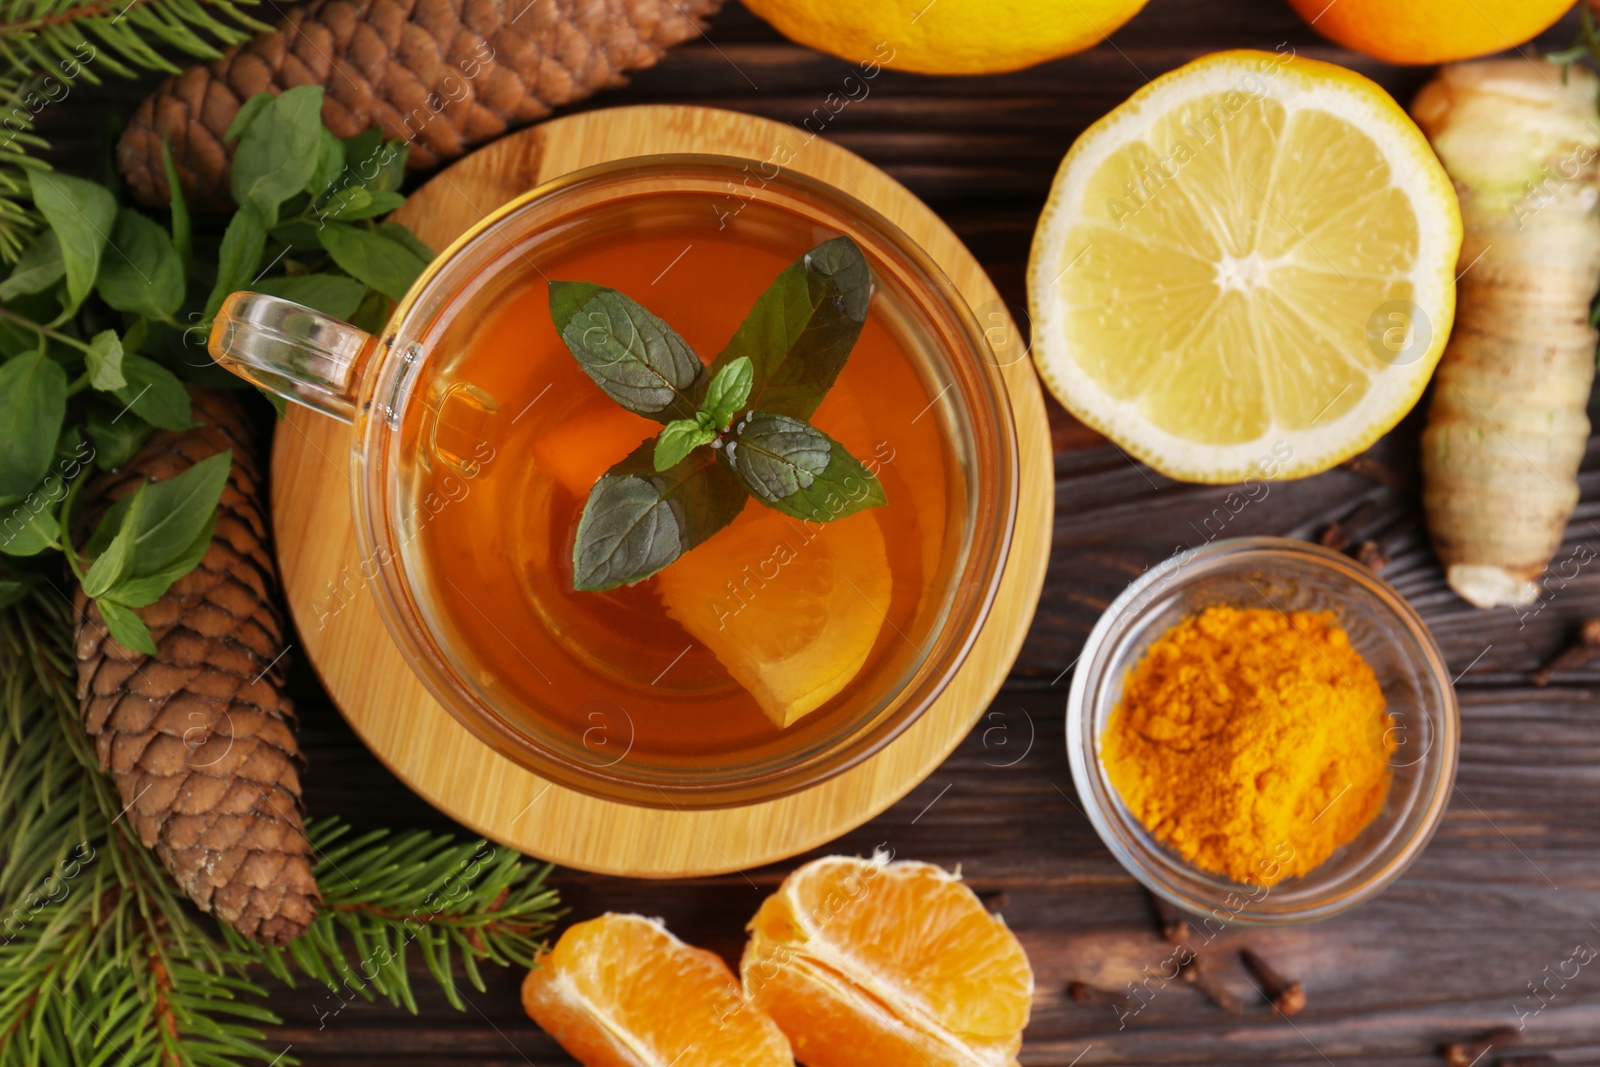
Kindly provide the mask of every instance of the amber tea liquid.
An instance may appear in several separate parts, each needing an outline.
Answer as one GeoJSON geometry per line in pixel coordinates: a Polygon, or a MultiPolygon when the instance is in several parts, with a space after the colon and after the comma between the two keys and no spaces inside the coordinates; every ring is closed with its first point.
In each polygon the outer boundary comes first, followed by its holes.
{"type": "Polygon", "coordinates": [[[882,283],[850,360],[812,421],[877,473],[889,503],[831,523],[802,523],[750,501],[734,524],[671,565],[680,572],[604,593],[573,591],[571,555],[575,526],[591,485],[661,425],[622,410],[588,379],[558,336],[548,312],[548,279],[589,281],[616,288],[667,320],[707,363],[722,349],[757,297],[786,265],[833,234],[781,208],[751,202],[731,217],[723,197],[673,192],[606,206],[605,217],[574,226],[571,240],[546,240],[481,285],[439,331],[408,406],[402,492],[413,529],[403,551],[423,593],[423,608],[472,660],[456,664],[461,675],[499,709],[531,709],[520,728],[579,751],[594,766],[627,759],[664,767],[730,768],[835,738],[868,695],[892,692],[921,659],[945,607],[946,588],[963,552],[951,506],[967,506],[937,381],[927,381],[907,348],[906,329],[882,283]],[[723,650],[782,685],[801,685],[834,661],[864,657],[834,697],[783,730],[717,653],[730,624],[752,638],[753,649],[723,650]],[[784,668],[786,655],[805,661],[808,648],[824,650],[822,667],[784,668]],[[854,643],[832,657],[828,641],[854,643]],[[702,621],[701,640],[681,619],[702,621]]]}

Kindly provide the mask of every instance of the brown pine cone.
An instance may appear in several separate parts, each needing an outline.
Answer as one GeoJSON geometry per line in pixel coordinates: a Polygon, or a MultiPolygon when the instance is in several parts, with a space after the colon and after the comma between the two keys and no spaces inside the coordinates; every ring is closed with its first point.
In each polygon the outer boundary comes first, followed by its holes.
{"type": "Polygon", "coordinates": [[[169,79],[135,112],[118,145],[120,167],[137,199],[150,205],[168,202],[161,140],[170,144],[184,191],[192,204],[216,212],[229,208],[230,149],[222,138],[244,100],[257,93],[317,83],[326,87],[323,122],[343,138],[380,125],[386,137],[410,142],[410,167],[429,168],[604,87],[623,84],[622,72],[652,66],[669,47],[697,35],[724,0],[316,0],[288,12],[276,30],[228,51],[219,59],[169,79]]]}
{"type": "Polygon", "coordinates": [[[207,456],[232,448],[232,470],[221,500],[213,541],[199,566],[151,606],[138,610],[158,646],[154,657],[130,651],[108,634],[97,607],[79,592],[76,641],[82,721],[137,830],[199,907],[260,942],[284,945],[314,920],[320,897],[312,872],[311,846],[303,831],[299,770],[304,764],[295,738],[293,705],[282,692],[284,650],[273,559],[267,550],[261,479],[245,412],[226,392],[193,389],[195,430],[155,433],[131,461],[90,488],[107,505],[135,490],[143,477],[156,482],[177,475],[207,456]]]}

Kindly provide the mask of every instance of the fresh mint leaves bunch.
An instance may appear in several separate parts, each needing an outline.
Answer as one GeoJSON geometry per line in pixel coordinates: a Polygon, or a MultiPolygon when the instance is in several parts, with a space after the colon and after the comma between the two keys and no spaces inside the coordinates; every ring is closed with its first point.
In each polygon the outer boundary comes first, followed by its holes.
{"type": "Polygon", "coordinates": [[[0,285],[0,608],[19,600],[57,565],[45,553],[62,552],[86,594],[95,599],[112,634],[128,648],[155,653],[150,634],[133,610],[152,603],[197,564],[209,543],[231,456],[218,455],[165,482],[146,485],[108,510],[85,546],[73,543],[72,507],[90,474],[125,464],[154,429],[182,430],[193,424],[186,382],[235,385],[238,380],[213,366],[204,348],[211,320],[229,293],[249,286],[376,329],[432,255],[407,229],[378,219],[400,204],[406,146],[384,140],[377,129],[342,141],[321,125],[322,88],[309,86],[248,100],[227,135],[237,141],[231,185],[239,207],[217,240],[196,227],[186,207],[170,157],[165,161],[172,200],[166,225],[120,202],[117,189],[40,168],[29,168],[27,187],[45,224],[0,285]]]}
{"type": "Polygon", "coordinates": [[[860,248],[848,237],[837,237],[814,248],[784,270],[756,302],[723,351],[708,367],[669,325],[617,290],[585,282],[551,281],[548,289],[552,318],[564,342],[591,379],[623,408],[666,424],[656,438],[648,439],[601,477],[590,493],[579,521],[573,553],[575,588],[605,590],[647,579],[732,522],[750,499],[804,521],[828,522],[887,502],[880,481],[839,443],[808,422],[842,370],[865,324],[872,294],[872,276],[860,248]]]}

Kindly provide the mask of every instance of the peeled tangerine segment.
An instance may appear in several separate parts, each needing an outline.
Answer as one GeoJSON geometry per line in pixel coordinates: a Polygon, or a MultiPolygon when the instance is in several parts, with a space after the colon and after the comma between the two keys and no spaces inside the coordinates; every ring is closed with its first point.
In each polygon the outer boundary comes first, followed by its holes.
{"type": "Polygon", "coordinates": [[[937,1067],[1007,1067],[1014,1064],[1031,1008],[1034,975],[1019,941],[957,877],[930,864],[828,857],[799,868],[762,906],[749,926],[751,937],[740,965],[744,986],[753,1003],[770,1014],[793,1043],[796,1056],[810,1067],[883,1067],[888,1064],[928,1064],[937,1067]]]}
{"type": "Polygon", "coordinates": [[[891,579],[883,535],[871,510],[826,523],[804,522],[751,502],[737,521],[660,572],[654,582],[670,616],[712,652],[779,728],[786,728],[835,697],[860,672],[881,632],[891,600],[891,579]]]}
{"type": "Polygon", "coordinates": [[[587,498],[596,481],[611,467],[633,451],[645,440],[660,432],[660,424],[628,411],[608,401],[602,406],[590,408],[536,437],[530,447],[536,470],[551,477],[569,493],[581,500],[587,498]]]}
{"type": "Polygon", "coordinates": [[[683,944],[656,920],[610,913],[568,928],[552,951],[542,954],[522,985],[522,1001],[527,1014],[586,1067],[693,1067],[794,1067],[790,1045],[771,1018],[748,1001],[734,975],[718,955],[683,944]]]}

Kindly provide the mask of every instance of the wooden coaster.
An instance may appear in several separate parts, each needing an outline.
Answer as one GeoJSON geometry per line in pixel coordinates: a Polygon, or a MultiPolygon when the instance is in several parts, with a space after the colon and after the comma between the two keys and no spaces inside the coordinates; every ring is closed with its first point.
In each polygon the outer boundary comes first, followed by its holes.
{"type": "Polygon", "coordinates": [[[570,115],[508,136],[458,162],[421,187],[395,216],[433,248],[442,248],[494,209],[535,186],[592,164],[638,155],[680,152],[718,153],[760,161],[791,156],[788,167],[838,186],[883,213],[922,246],[960,289],[986,328],[1004,371],[1019,435],[1020,502],[1014,541],[994,607],[967,660],[940,698],[919,720],[871,759],[805,792],[749,807],[705,811],[645,809],[607,802],[553,785],[484,746],[444,710],[412,673],[381,620],[359,557],[349,505],[350,427],[294,404],[275,435],[272,469],[273,517],[285,591],[306,654],[357,734],[396,775],[444,813],[494,841],[564,866],[633,877],[675,877],[727,872],[783,859],[835,838],[878,814],[921,782],[958,745],[993,698],[1015,659],[1034,613],[1044,578],[1053,519],[1053,464],[1045,410],[1031,362],[996,290],[974,258],[932,211],[886,174],[842,148],[788,125],[727,111],[681,106],[637,106],[570,115]],[[342,603],[335,619],[325,618],[330,599],[342,603]]]}

